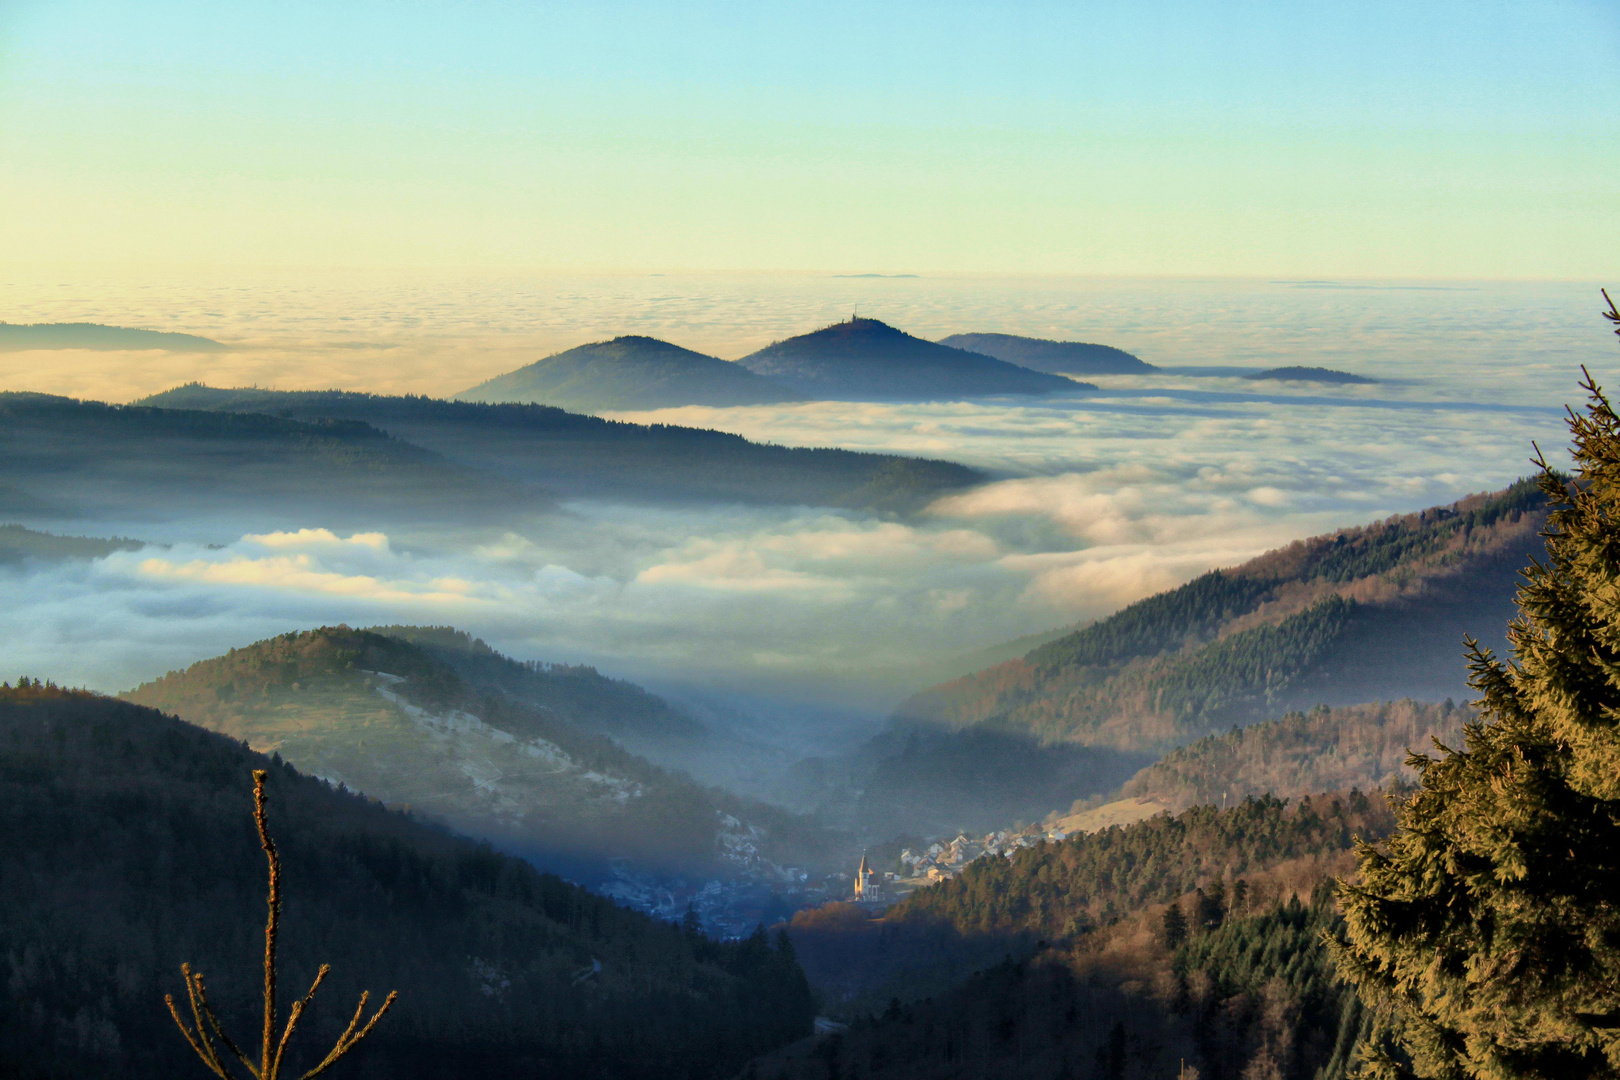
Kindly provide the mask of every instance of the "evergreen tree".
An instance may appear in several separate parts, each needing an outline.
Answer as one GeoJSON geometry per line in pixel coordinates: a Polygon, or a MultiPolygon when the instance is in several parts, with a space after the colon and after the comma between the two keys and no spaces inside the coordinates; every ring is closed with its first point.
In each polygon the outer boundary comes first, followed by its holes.
{"type": "Polygon", "coordinates": [[[1392,1041],[1365,1049],[1367,1075],[1383,1078],[1591,1078],[1620,1076],[1620,418],[1588,374],[1583,386],[1591,400],[1584,415],[1569,413],[1577,475],[1571,483],[1540,460],[1540,484],[1554,507],[1545,532],[1548,561],[1527,568],[1509,638],[1514,658],[1504,663],[1469,641],[1473,685],[1480,694],[1481,719],[1465,726],[1463,750],[1436,744],[1438,756],[1412,755],[1422,786],[1399,810],[1401,829],[1380,849],[1363,843],[1358,852],[1361,884],[1340,883],[1349,939],[1335,947],[1340,968],[1391,1024],[1392,1041]]]}
{"type": "Polygon", "coordinates": [[[1174,950],[1184,942],[1188,935],[1187,922],[1178,902],[1173,902],[1165,908],[1162,920],[1162,940],[1166,949],[1174,950]]]}

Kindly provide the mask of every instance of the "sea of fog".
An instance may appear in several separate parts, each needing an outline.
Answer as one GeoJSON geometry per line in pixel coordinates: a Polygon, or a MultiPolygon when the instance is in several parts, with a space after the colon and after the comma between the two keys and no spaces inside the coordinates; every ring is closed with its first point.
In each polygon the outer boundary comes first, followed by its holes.
{"type": "Polygon", "coordinates": [[[232,347],[220,354],[64,352],[0,353],[0,386],[123,402],[182,383],[449,394],[561,348],[625,333],[649,334],[728,358],[860,311],[922,336],[998,331],[1116,344],[1165,369],[1152,375],[1098,378],[1099,392],[1001,402],[672,409],[622,418],[713,427],[765,441],[947,457],[983,468],[993,480],[902,522],[816,508],[655,509],[583,501],[498,535],[445,522],[435,529],[332,531],[321,520],[249,531],[224,519],[166,523],[83,522],[76,533],[127,533],[162,545],[86,563],[0,568],[0,669],[113,691],[268,635],[325,623],[416,622],[462,626],[519,658],[592,663],[722,713],[782,711],[811,744],[862,730],[903,694],[975,664],[1002,642],[1104,615],[1133,600],[1301,537],[1498,488],[1528,472],[1533,441],[1561,456],[1563,404],[1579,402],[1580,365],[1613,382],[1620,350],[1600,316],[1597,285],[1561,283],[1375,283],[725,275],[260,274],[148,271],[119,278],[3,273],[7,322],[88,321],[205,334],[232,347]],[[1339,367],[1380,381],[1345,387],[1243,380],[1240,371],[1289,364],[1339,367]]]}

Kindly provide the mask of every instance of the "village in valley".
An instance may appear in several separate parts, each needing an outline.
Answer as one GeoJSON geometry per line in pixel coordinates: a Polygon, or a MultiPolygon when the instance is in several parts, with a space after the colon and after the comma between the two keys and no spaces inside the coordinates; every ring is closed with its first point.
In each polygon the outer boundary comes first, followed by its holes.
{"type": "Polygon", "coordinates": [[[1041,823],[991,832],[976,840],[960,832],[951,840],[940,839],[913,847],[903,847],[892,861],[871,853],[863,855],[854,877],[851,899],[857,903],[881,909],[922,887],[951,878],[979,859],[996,856],[1013,858],[1017,851],[1045,842],[1061,842],[1076,834],[1092,832],[1145,819],[1170,808],[1150,799],[1129,798],[1094,806],[1077,806],[1066,814],[1053,814],[1041,823]],[[882,868],[887,860],[894,869],[882,868]]]}

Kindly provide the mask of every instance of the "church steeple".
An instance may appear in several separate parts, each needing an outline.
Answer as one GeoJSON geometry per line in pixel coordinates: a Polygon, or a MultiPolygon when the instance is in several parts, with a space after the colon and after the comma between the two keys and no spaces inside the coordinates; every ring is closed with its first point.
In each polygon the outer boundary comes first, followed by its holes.
{"type": "Polygon", "coordinates": [[[855,880],[854,896],[857,900],[865,898],[866,890],[866,883],[869,872],[865,856],[863,852],[855,880]]]}

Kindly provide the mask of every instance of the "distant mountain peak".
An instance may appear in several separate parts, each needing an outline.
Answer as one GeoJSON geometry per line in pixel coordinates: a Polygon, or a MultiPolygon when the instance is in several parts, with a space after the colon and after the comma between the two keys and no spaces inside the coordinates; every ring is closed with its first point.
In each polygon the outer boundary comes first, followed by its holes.
{"type": "Polygon", "coordinates": [[[457,394],[457,400],[491,403],[540,403],[582,412],[646,410],[691,405],[722,407],[781,403],[803,400],[795,391],[727,361],[644,335],[621,335],[610,340],[585,344],[544,358],[457,394]]]}
{"type": "Polygon", "coordinates": [[[910,337],[904,332],[875,318],[852,315],[849,319],[830,324],[812,334],[840,333],[849,334],[874,334],[880,336],[910,337]]]}
{"type": "Polygon", "coordinates": [[[990,356],[920,339],[878,319],[853,315],[848,319],[775,343],[737,362],[743,366],[811,396],[839,400],[947,400],[1015,394],[1050,394],[1092,389],[1089,385],[1010,364],[990,356]]]}

